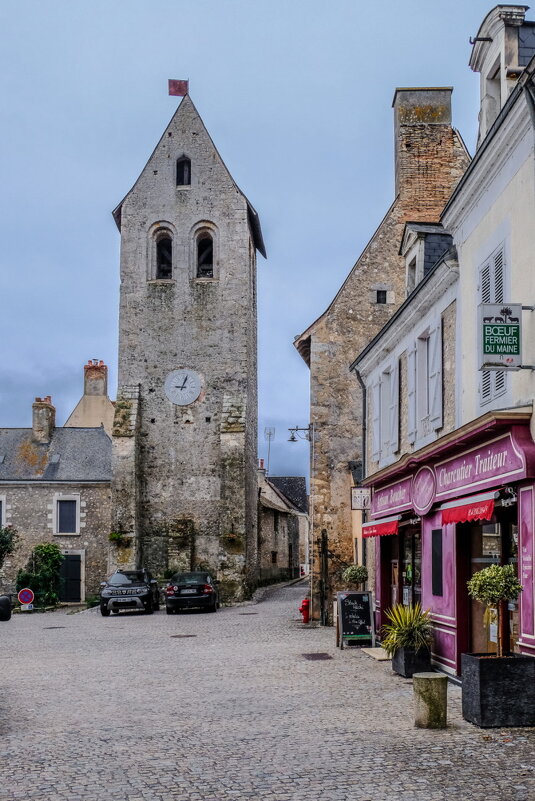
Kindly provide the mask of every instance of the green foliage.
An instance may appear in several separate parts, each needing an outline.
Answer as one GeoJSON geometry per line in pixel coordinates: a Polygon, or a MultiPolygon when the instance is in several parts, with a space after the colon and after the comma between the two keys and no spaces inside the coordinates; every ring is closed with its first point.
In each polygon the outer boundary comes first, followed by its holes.
{"type": "Polygon", "coordinates": [[[16,530],[10,526],[0,527],[0,569],[1,569],[7,556],[11,555],[15,550],[18,544],[19,539],[20,539],[16,530]]]}
{"type": "Polygon", "coordinates": [[[35,547],[25,569],[18,572],[16,580],[16,587],[17,591],[28,586],[35,593],[35,606],[51,606],[56,605],[59,599],[59,586],[60,582],[59,571],[63,556],[58,546],[53,543],[42,543],[35,547]]]}
{"type": "Polygon", "coordinates": [[[514,565],[498,565],[494,564],[476,573],[467,583],[469,593],[474,599],[484,603],[488,606],[497,606],[501,601],[516,600],[523,589],[517,578],[514,565]]]}
{"type": "Polygon", "coordinates": [[[486,604],[487,608],[496,607],[497,627],[497,657],[503,656],[503,645],[501,633],[502,603],[511,600],[516,600],[523,589],[517,578],[515,567],[511,565],[498,565],[494,564],[476,573],[467,583],[469,595],[476,600],[486,604]]]}
{"type": "Polygon", "coordinates": [[[419,602],[415,606],[399,604],[384,612],[390,623],[384,625],[381,630],[383,638],[381,644],[391,658],[399,648],[413,649],[417,651],[430,648],[432,640],[432,628],[429,616],[429,610],[423,611],[419,602]]]}
{"type": "Polygon", "coordinates": [[[118,547],[128,547],[131,543],[131,538],[127,536],[124,532],[111,532],[109,535],[109,541],[114,544],[118,547]]]}
{"type": "Polygon", "coordinates": [[[353,564],[345,569],[342,574],[342,580],[349,584],[359,585],[365,583],[368,579],[368,571],[366,566],[353,564]]]}

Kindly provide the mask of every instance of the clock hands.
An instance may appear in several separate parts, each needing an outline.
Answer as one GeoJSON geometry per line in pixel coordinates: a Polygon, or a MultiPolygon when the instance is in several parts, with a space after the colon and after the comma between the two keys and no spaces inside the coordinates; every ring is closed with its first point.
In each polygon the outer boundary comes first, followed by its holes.
{"type": "Polygon", "coordinates": [[[177,385],[175,385],[175,388],[182,390],[184,389],[187,381],[188,376],[186,375],[183,382],[181,386],[177,385]]]}

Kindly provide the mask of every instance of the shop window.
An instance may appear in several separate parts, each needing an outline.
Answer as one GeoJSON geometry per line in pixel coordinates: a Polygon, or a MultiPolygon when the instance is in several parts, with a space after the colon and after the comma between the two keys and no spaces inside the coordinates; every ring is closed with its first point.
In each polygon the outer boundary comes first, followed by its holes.
{"type": "Polygon", "coordinates": [[[443,596],[443,534],[442,529],[433,529],[432,533],[432,594],[435,596],[443,596]]]}
{"type": "MultiPolygon", "coordinates": [[[[480,270],[479,293],[479,299],[481,303],[504,303],[505,267],[504,245],[502,244],[484,263],[480,270]]],[[[480,382],[480,402],[482,406],[489,404],[496,398],[504,394],[507,388],[506,377],[506,371],[481,371],[480,382]]]]}

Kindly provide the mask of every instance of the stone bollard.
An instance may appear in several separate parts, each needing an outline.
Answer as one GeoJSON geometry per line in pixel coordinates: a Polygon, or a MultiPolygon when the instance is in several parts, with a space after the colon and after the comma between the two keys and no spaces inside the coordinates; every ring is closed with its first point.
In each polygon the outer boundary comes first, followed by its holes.
{"type": "Polygon", "coordinates": [[[432,672],[422,672],[413,674],[415,721],[415,727],[432,729],[447,728],[447,686],[448,680],[446,675],[432,672]]]}

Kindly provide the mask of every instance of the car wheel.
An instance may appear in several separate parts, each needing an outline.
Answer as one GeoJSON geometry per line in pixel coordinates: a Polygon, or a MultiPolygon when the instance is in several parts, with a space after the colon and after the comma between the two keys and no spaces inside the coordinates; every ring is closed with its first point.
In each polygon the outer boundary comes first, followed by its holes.
{"type": "Polygon", "coordinates": [[[153,614],[153,607],[152,600],[149,600],[149,601],[146,606],[145,609],[146,614],[153,614]]]}
{"type": "Polygon", "coordinates": [[[167,615],[171,615],[174,614],[174,610],[168,606],[166,606],[166,613],[167,615]]]}
{"type": "Polygon", "coordinates": [[[100,609],[101,615],[105,617],[109,616],[110,614],[110,610],[106,608],[101,606],[100,609]]]}
{"type": "Polygon", "coordinates": [[[207,610],[208,612],[215,613],[217,610],[217,604],[215,601],[207,610]]]}

